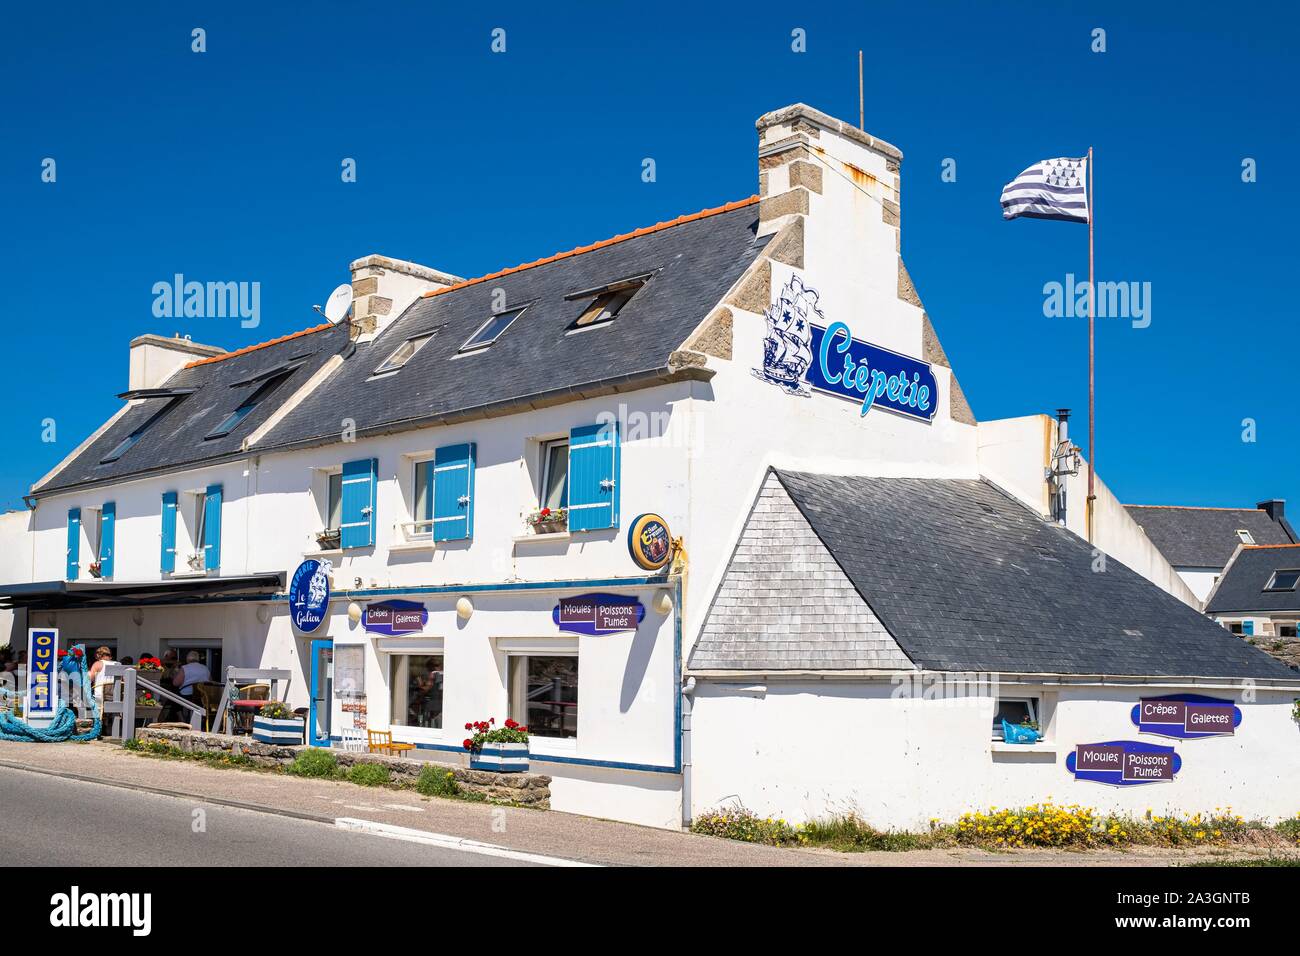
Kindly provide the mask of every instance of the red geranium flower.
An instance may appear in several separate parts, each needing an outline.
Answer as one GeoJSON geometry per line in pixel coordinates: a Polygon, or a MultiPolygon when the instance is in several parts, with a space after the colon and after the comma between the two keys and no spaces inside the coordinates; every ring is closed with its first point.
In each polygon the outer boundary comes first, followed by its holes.
{"type": "Polygon", "coordinates": [[[84,655],[84,651],[79,647],[76,647],[73,652],[75,657],[80,658],[84,655]]]}
{"type": "Polygon", "coordinates": [[[518,724],[512,719],[508,718],[505,722],[504,726],[509,729],[513,729],[517,728],[518,724]]]}
{"type": "Polygon", "coordinates": [[[468,722],[465,725],[465,729],[467,730],[471,730],[474,728],[473,727],[472,723],[468,722]]]}
{"type": "Polygon", "coordinates": [[[473,742],[469,739],[465,739],[463,742],[463,747],[468,750],[472,750],[473,746],[473,742]]]}
{"type": "Polygon", "coordinates": [[[549,508],[547,507],[540,510],[540,516],[544,518],[545,517],[549,516],[551,512],[549,508]]]}
{"type": "Polygon", "coordinates": [[[58,653],[58,657],[62,658],[63,657],[67,656],[68,651],[64,650],[59,650],[58,653]]]}

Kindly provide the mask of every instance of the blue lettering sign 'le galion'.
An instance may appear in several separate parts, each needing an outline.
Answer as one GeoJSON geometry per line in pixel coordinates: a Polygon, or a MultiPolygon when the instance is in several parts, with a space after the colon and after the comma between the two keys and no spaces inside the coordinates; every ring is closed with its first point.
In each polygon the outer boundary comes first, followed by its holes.
{"type": "Polygon", "coordinates": [[[827,323],[818,302],[819,292],[807,286],[797,274],[783,287],[777,301],[768,306],[763,368],[754,370],[754,375],[797,395],[809,395],[809,388],[859,403],[862,417],[876,406],[929,422],[935,412],[936,381],[930,364],[854,338],[845,322],[827,323]]]}

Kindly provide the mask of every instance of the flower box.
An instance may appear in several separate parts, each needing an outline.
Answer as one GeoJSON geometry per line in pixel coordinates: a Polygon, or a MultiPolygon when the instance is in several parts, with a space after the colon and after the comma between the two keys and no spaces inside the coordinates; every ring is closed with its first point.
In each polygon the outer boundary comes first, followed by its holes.
{"type": "Polygon", "coordinates": [[[253,739],[267,744],[298,745],[304,743],[305,722],[304,718],[273,718],[255,714],[253,721],[253,739]]]}
{"type": "Polygon", "coordinates": [[[316,533],[316,539],[318,547],[323,550],[336,550],[340,548],[341,535],[341,531],[337,529],[327,529],[316,533]]]}
{"type": "Polygon", "coordinates": [[[470,753],[470,769],[498,772],[526,772],[529,768],[529,745],[525,743],[484,743],[470,753]]]}

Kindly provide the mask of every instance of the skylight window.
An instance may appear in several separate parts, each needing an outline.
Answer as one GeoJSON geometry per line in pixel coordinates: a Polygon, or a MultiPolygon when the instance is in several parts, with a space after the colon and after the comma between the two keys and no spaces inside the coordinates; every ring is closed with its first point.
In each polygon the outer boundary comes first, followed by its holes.
{"type": "Polygon", "coordinates": [[[108,464],[117,460],[139,440],[148,429],[152,426],[184,396],[180,395],[172,398],[115,446],[105,457],[100,460],[100,464],[108,464]]]}
{"type": "Polygon", "coordinates": [[[605,324],[613,321],[627,304],[644,286],[649,279],[648,275],[626,279],[566,296],[570,300],[586,299],[590,300],[581,313],[569,326],[570,331],[582,329],[605,324]]]}
{"type": "Polygon", "coordinates": [[[375,370],[373,374],[381,374],[398,370],[404,366],[437,333],[429,332],[406,340],[386,359],[375,370]]]}
{"type": "Polygon", "coordinates": [[[458,350],[462,353],[472,351],[488,347],[496,341],[515,320],[526,310],[527,306],[495,314],[484,323],[458,350]]]}
{"type": "Polygon", "coordinates": [[[1300,580],[1300,569],[1276,570],[1263,590],[1267,591],[1295,591],[1300,580]]]}
{"type": "Polygon", "coordinates": [[[1255,544],[1255,540],[1249,530],[1245,529],[1238,529],[1236,533],[1242,543],[1247,545],[1251,545],[1255,544]]]}
{"type": "Polygon", "coordinates": [[[205,440],[226,436],[243,421],[259,404],[287,379],[292,369],[288,369],[265,379],[235,410],[214,429],[205,436],[205,440]]]}

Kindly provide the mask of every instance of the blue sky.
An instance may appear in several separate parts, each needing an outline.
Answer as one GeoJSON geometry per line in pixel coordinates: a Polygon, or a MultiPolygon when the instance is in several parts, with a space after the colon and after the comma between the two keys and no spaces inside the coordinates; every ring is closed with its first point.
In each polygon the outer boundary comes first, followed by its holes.
{"type": "Polygon", "coordinates": [[[1043,317],[1043,283],[1087,274],[1085,226],[1000,218],[1000,186],[1037,159],[1095,150],[1098,278],[1151,283],[1151,326],[1102,320],[1098,337],[1098,440],[1101,475],[1125,502],[1248,506],[1265,497],[1288,497],[1300,511],[1300,422],[1293,403],[1298,330],[1288,276],[1294,274],[1297,207],[1292,49],[1297,17],[1285,5],[1251,4],[1249,17],[1173,4],[929,3],[864,4],[747,3],[740,14],[702,4],[497,5],[463,12],[429,3],[276,5],[239,2],[24,5],[6,13],[10,43],[0,67],[0,204],[10,351],[0,386],[0,507],[21,507],[21,494],[114,411],[127,382],[127,341],[141,332],[188,332],[195,340],[235,348],[316,324],[310,307],[346,278],[350,260],[375,251],[471,277],[756,192],[755,117],[799,100],[851,121],[857,117],[856,50],[866,50],[866,128],[903,149],[903,252],[977,417],[988,419],[1074,407],[1076,441],[1086,439],[1086,320],[1043,317]],[[261,282],[261,326],[245,330],[236,319],[154,319],[152,285],[179,272],[192,279],[261,282]],[[191,52],[192,28],[207,30],[207,53],[191,52]],[[41,183],[43,158],[57,160],[57,183],[41,183]],[[1107,52],[1091,53],[1091,30],[1105,28],[1107,52]],[[343,158],[357,160],[357,182],[340,181],[343,158]],[[1242,160],[1257,160],[1258,182],[1242,183],[1242,160]],[[490,51],[492,29],[506,30],[506,53],[490,51]],[[58,442],[41,442],[44,418],[56,420],[58,442]],[[657,182],[641,181],[643,158],[655,158],[657,182]],[[807,53],[791,51],[793,29],[806,30],[807,53]],[[941,181],[944,159],[956,159],[957,181],[941,181]],[[1256,421],[1256,442],[1242,442],[1245,418],[1256,421]]]}

